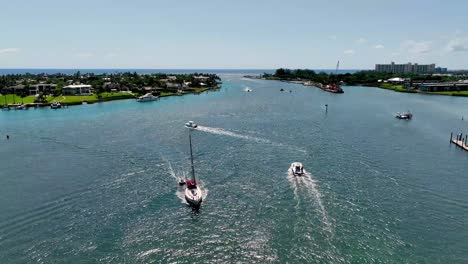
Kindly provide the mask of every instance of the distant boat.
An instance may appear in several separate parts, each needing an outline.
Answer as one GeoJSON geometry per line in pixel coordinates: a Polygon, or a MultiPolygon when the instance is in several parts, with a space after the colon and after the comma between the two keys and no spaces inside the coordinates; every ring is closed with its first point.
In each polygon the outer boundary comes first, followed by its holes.
{"type": "Polygon", "coordinates": [[[158,96],[154,96],[152,93],[148,93],[144,95],[137,98],[137,101],[140,102],[154,101],[158,99],[159,98],[158,96]]]}
{"type": "Polygon", "coordinates": [[[23,105],[16,106],[15,109],[18,110],[27,110],[28,108],[26,104],[21,104],[23,105]]]}
{"type": "Polygon", "coordinates": [[[55,101],[51,104],[51,108],[54,109],[58,109],[62,107],[60,103],[56,101],[55,101]]]}
{"type": "Polygon", "coordinates": [[[293,162],[291,165],[290,169],[289,167],[289,172],[295,176],[300,176],[304,175],[304,169],[302,163],[298,162],[293,162]]]}
{"type": "Polygon", "coordinates": [[[186,123],[185,126],[185,127],[193,129],[198,127],[198,125],[192,121],[190,121],[186,123]]]}
{"type": "Polygon", "coordinates": [[[191,130],[189,130],[189,137],[190,151],[191,165],[192,177],[186,182],[185,197],[186,201],[192,206],[197,207],[201,205],[202,201],[202,195],[203,195],[202,191],[198,185],[197,184],[195,176],[195,173],[193,161],[192,143],[191,136],[191,130]]]}
{"type": "Polygon", "coordinates": [[[246,87],[244,91],[247,92],[251,92],[252,90],[248,87],[246,87]]]}
{"type": "Polygon", "coordinates": [[[186,184],[186,180],[184,178],[180,177],[179,177],[178,181],[179,185],[185,185],[186,184]]]}
{"type": "Polygon", "coordinates": [[[283,92],[285,90],[282,88],[279,90],[283,92]]]}
{"type": "Polygon", "coordinates": [[[401,119],[408,120],[412,119],[412,115],[413,117],[412,112],[411,114],[408,110],[407,112],[401,113],[397,113],[395,117],[398,119],[401,119]]]}

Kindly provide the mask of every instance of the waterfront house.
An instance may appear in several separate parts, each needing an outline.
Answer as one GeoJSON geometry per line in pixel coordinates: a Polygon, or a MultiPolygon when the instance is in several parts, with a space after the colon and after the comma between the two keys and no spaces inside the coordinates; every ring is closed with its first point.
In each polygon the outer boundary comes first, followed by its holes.
{"type": "Polygon", "coordinates": [[[37,84],[35,85],[31,85],[29,88],[29,95],[37,95],[40,93],[47,94],[51,94],[56,89],[57,85],[55,84],[37,84]]]}
{"type": "Polygon", "coordinates": [[[72,84],[74,85],[69,85],[62,88],[62,94],[65,95],[90,95],[92,94],[91,89],[92,89],[91,85],[77,84],[72,84]]]}

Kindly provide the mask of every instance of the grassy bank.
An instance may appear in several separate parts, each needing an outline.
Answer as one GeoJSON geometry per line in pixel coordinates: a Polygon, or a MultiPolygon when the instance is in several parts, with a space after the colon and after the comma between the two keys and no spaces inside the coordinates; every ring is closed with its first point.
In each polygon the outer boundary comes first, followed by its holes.
{"type": "MultiPolygon", "coordinates": [[[[109,93],[105,92],[98,95],[95,94],[91,95],[86,95],[72,96],[62,95],[54,97],[55,96],[47,96],[46,99],[48,104],[58,100],[61,104],[72,105],[82,104],[82,102],[86,102],[90,103],[110,101],[114,100],[131,99],[138,97],[134,94],[126,92],[109,93]]],[[[30,104],[34,103],[35,96],[27,96],[22,98],[17,95],[10,94],[6,95],[0,96],[0,106],[15,104],[30,104]]],[[[186,94],[195,93],[200,93],[208,90],[215,89],[215,87],[206,87],[202,88],[193,88],[193,91],[181,93],[175,92],[161,92],[160,97],[172,96],[178,96],[186,94]]]]}
{"type": "MultiPolygon", "coordinates": [[[[118,92],[116,93],[101,93],[99,96],[95,94],[91,95],[73,96],[63,95],[55,97],[53,96],[46,96],[47,103],[51,103],[57,101],[63,104],[67,104],[71,105],[76,104],[80,104],[84,101],[91,103],[101,101],[107,101],[116,100],[136,98],[134,94],[123,92],[118,92]]],[[[35,96],[27,96],[23,98],[17,95],[10,94],[4,95],[0,97],[0,105],[11,104],[19,104],[23,103],[26,104],[30,104],[34,103],[35,96]]]]}
{"type": "Polygon", "coordinates": [[[433,92],[429,92],[413,90],[408,90],[403,87],[403,85],[382,84],[381,84],[378,85],[379,89],[380,88],[391,90],[398,92],[413,93],[427,94],[434,95],[438,95],[457,96],[468,97],[468,91],[447,91],[433,92]]]}
{"type": "Polygon", "coordinates": [[[414,93],[418,92],[417,91],[405,89],[403,86],[404,85],[396,85],[385,83],[383,84],[381,84],[377,87],[381,88],[391,90],[398,92],[414,93]]]}

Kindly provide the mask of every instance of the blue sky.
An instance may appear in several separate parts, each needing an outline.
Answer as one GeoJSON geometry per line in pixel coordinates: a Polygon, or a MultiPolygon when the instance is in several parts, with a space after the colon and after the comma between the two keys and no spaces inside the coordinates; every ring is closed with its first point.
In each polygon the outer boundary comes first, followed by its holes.
{"type": "Polygon", "coordinates": [[[335,67],[337,59],[341,61],[341,69],[358,69],[373,68],[375,63],[398,62],[434,63],[453,69],[468,69],[468,1],[462,0],[441,1],[397,0],[390,1],[378,0],[330,0],[326,1],[300,0],[285,1],[241,0],[223,1],[207,0],[191,1],[187,0],[171,1],[147,0],[124,1],[118,0],[82,0],[78,1],[56,0],[26,1],[22,0],[0,0],[0,68],[197,68],[201,69],[218,68],[235,68],[264,69],[281,67],[326,69],[335,67]]]}

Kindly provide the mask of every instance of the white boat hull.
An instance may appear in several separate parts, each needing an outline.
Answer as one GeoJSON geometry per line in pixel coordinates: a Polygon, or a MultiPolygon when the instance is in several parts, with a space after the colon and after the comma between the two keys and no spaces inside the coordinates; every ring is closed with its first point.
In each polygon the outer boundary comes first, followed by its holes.
{"type": "Polygon", "coordinates": [[[202,200],[202,193],[201,189],[197,186],[196,188],[190,188],[192,189],[186,188],[185,191],[185,198],[187,202],[191,205],[195,206],[199,206],[201,204],[202,200]]]}
{"type": "Polygon", "coordinates": [[[138,98],[137,101],[140,102],[145,102],[154,101],[158,100],[158,97],[155,97],[151,98],[138,98]]]}

